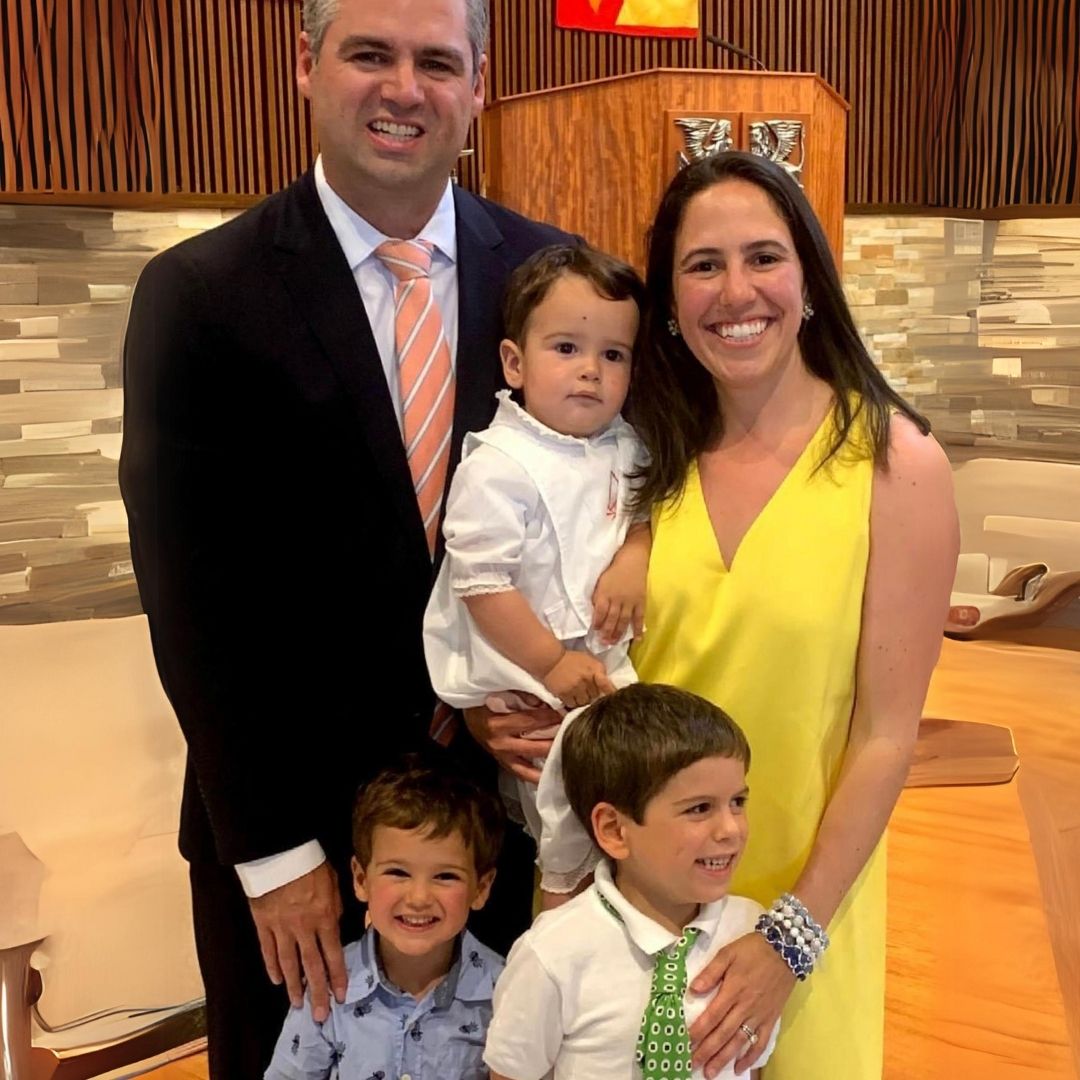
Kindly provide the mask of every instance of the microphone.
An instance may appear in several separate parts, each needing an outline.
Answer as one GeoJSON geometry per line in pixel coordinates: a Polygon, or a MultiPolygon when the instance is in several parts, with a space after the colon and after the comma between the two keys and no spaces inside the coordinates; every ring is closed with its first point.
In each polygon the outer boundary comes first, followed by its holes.
{"type": "Polygon", "coordinates": [[[704,33],[705,40],[721,49],[728,51],[742,58],[749,60],[760,69],[764,72],[768,70],[765,65],[752,54],[745,50],[711,33],[704,33]]]}

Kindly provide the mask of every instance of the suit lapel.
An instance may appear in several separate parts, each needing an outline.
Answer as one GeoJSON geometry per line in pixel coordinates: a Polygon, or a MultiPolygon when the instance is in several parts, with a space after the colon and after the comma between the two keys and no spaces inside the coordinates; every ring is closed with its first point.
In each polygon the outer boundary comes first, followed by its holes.
{"type": "Polygon", "coordinates": [[[283,212],[276,238],[281,270],[287,288],[353,404],[359,418],[359,430],[365,440],[401,534],[426,563],[428,558],[423,527],[395,413],[368,318],[347,261],[320,204],[311,171],[293,186],[283,212]]]}
{"type": "Polygon", "coordinates": [[[501,300],[509,269],[502,255],[503,236],[478,200],[455,186],[454,193],[457,216],[459,311],[459,325],[456,365],[457,390],[450,470],[451,477],[460,459],[462,440],[466,432],[480,430],[489,424],[495,409],[494,394],[502,385],[497,349],[502,335],[501,300]]]}
{"type": "MultiPolygon", "coordinates": [[[[367,444],[402,534],[426,563],[426,541],[401,436],[370,324],[345,257],[320,204],[311,171],[292,187],[275,238],[285,284],[351,400],[358,416],[360,431],[367,444]]],[[[500,254],[504,237],[477,199],[455,186],[459,306],[455,414],[449,477],[459,463],[464,433],[485,428],[493,415],[495,391],[502,385],[498,360],[501,325],[500,303],[509,268],[500,254]]]]}

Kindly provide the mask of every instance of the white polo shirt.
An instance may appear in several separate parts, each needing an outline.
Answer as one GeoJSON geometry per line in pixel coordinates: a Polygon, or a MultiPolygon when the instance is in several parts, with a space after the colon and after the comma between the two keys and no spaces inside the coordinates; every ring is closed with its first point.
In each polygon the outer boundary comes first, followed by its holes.
{"type": "MultiPolygon", "coordinates": [[[[542,914],[512,948],[505,969],[496,986],[484,1060],[490,1069],[516,1080],[640,1080],[641,1072],[635,1061],[636,1043],[651,986],[655,953],[672,945],[678,937],[633,907],[615,887],[607,861],[600,862],[591,888],[556,910],[542,914]],[[602,905],[600,893],[621,916],[622,922],[602,905]]],[[[690,925],[701,930],[686,959],[689,983],[722,946],[752,930],[763,908],[748,898],[731,896],[704,906],[690,925]]],[[[710,998],[687,992],[685,1010],[688,1028],[703,1011],[710,998]]],[[[756,1067],[764,1064],[773,1050],[778,1026],[756,1067]]],[[[722,1078],[735,1078],[734,1062],[718,1074],[722,1078]]],[[[699,1069],[692,1074],[696,1080],[705,1074],[699,1069]]]]}

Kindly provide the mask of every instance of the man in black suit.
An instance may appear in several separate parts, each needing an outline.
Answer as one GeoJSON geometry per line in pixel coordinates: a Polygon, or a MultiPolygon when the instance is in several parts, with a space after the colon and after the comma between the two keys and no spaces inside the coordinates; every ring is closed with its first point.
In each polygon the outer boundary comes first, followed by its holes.
{"type": "MultiPolygon", "coordinates": [[[[425,742],[434,704],[422,653],[420,625],[434,571],[401,438],[402,408],[394,352],[393,279],[372,251],[385,238],[423,238],[435,245],[431,281],[457,367],[451,472],[465,432],[487,425],[498,385],[499,298],[510,271],[533,251],[566,235],[457,189],[448,177],[484,96],[487,0],[306,0],[296,73],[320,134],[321,160],[297,182],[226,225],[161,254],[146,267],[135,292],[125,348],[125,437],[120,469],[136,572],[162,681],[189,743],[179,844],[190,864],[197,949],[206,987],[212,1077],[241,1080],[262,1075],[288,1003],[279,983],[299,1005],[306,979],[317,1019],[346,988],[339,932],[348,939],[361,930],[347,875],[350,807],[356,787],[398,751],[425,742]]],[[[529,849],[519,837],[508,848],[480,936],[502,951],[527,924],[532,884],[529,849]]],[[[519,735],[549,716],[473,719],[493,756],[523,776],[542,745],[519,735]]],[[[461,733],[459,752],[494,783],[494,761],[461,733]]]]}

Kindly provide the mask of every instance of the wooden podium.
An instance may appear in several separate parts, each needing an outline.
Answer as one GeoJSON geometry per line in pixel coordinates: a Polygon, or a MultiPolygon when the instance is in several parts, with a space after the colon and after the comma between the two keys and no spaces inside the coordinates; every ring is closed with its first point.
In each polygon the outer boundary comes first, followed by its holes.
{"type": "Polygon", "coordinates": [[[490,105],[483,115],[484,194],[520,212],[580,234],[596,245],[643,267],[646,232],[662,192],[682,160],[718,146],[784,156],[788,169],[797,175],[823,225],[839,266],[843,245],[844,177],[847,103],[816,74],[658,69],[648,71],[510,97],[490,105]]]}

